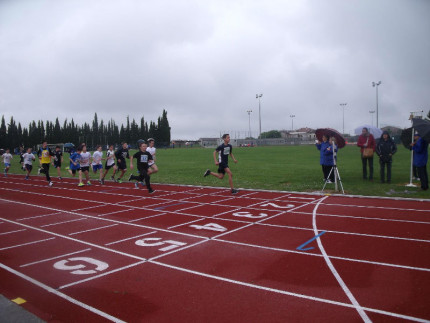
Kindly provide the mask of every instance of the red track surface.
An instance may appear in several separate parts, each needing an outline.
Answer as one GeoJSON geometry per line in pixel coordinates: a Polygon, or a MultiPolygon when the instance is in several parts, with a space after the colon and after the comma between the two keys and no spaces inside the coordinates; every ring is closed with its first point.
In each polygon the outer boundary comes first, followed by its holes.
{"type": "Polygon", "coordinates": [[[22,306],[46,321],[81,322],[123,321],[134,322],[302,322],[406,321],[430,321],[430,202],[395,199],[364,198],[260,191],[242,191],[234,197],[225,189],[182,186],[154,185],[156,193],[151,195],[128,184],[112,184],[78,188],[75,181],[67,179],[50,188],[40,176],[25,182],[22,177],[0,178],[0,293],[11,300],[20,297],[27,301],[22,306]]]}

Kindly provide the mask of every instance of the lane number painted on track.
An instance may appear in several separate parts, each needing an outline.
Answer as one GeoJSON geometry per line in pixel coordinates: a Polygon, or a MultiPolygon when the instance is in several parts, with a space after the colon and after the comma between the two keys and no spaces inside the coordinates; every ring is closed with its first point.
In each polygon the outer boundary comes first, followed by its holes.
{"type": "Polygon", "coordinates": [[[281,206],[274,203],[267,203],[259,205],[264,207],[268,206],[272,206],[272,207],[284,209],[292,208],[296,205],[290,204],[288,204],[284,206],[281,206]]]}
{"type": "Polygon", "coordinates": [[[75,257],[56,262],[53,266],[59,270],[63,270],[70,271],[71,274],[82,275],[94,274],[98,272],[98,271],[102,271],[108,268],[110,266],[106,263],[92,258],[86,257],[75,257]],[[97,267],[93,269],[85,270],[82,269],[87,268],[88,263],[89,264],[97,267]],[[81,264],[75,265],[69,265],[68,262],[81,262],[81,264]],[[82,262],[87,263],[82,265],[82,262]]]}
{"type": "Polygon", "coordinates": [[[208,223],[210,224],[200,225],[190,225],[190,227],[192,227],[198,230],[206,230],[219,232],[223,232],[227,231],[227,228],[215,223],[208,223]]]}
{"type": "Polygon", "coordinates": [[[144,238],[146,239],[141,239],[136,241],[135,244],[139,246],[149,247],[162,246],[168,244],[168,246],[158,249],[163,252],[167,251],[180,247],[187,245],[187,243],[180,242],[172,240],[165,240],[165,241],[160,238],[144,238]],[[149,243],[151,242],[149,241],[157,241],[155,242],[149,243]]]}
{"type": "Polygon", "coordinates": [[[245,212],[237,212],[233,213],[233,216],[239,217],[254,218],[254,219],[267,217],[269,215],[265,213],[259,213],[259,215],[253,215],[252,213],[243,211],[245,212]]]}

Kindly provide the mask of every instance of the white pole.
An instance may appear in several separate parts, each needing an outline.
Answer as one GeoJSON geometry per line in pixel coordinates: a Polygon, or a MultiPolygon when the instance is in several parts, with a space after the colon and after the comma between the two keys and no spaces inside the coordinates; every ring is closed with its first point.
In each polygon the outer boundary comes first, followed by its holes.
{"type": "MultiPolygon", "coordinates": [[[[413,151],[411,148],[411,157],[410,174],[410,183],[405,186],[409,187],[416,187],[416,185],[412,183],[413,171],[413,151]]],[[[412,128],[412,134],[411,143],[413,142],[414,138],[414,128],[412,128]]]]}

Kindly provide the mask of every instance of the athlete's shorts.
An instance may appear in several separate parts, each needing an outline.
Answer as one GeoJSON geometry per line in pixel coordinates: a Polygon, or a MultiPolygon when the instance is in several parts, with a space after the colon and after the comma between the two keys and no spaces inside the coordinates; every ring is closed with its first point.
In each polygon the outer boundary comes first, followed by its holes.
{"type": "Polygon", "coordinates": [[[26,167],[24,168],[31,172],[33,168],[33,166],[29,164],[25,164],[24,166],[26,167]]]}
{"type": "Polygon", "coordinates": [[[105,164],[105,169],[108,170],[114,166],[116,165],[114,164],[109,165],[105,164]]]}
{"type": "Polygon", "coordinates": [[[57,161],[56,163],[55,161],[53,167],[56,168],[61,168],[61,161],[57,161]]]}
{"type": "Polygon", "coordinates": [[[12,165],[9,163],[5,163],[5,165],[4,163],[5,167],[10,167],[12,165]]]}
{"type": "Polygon", "coordinates": [[[222,163],[219,164],[218,173],[224,174],[226,173],[225,170],[227,168],[229,168],[228,164],[222,163]]]}
{"type": "Polygon", "coordinates": [[[70,169],[73,175],[75,175],[77,171],[80,171],[81,169],[82,168],[78,168],[74,169],[70,169]]]}
{"type": "Polygon", "coordinates": [[[82,167],[80,168],[82,172],[89,171],[89,166],[84,166],[86,167],[82,167]]]}
{"type": "Polygon", "coordinates": [[[127,168],[127,167],[126,163],[118,163],[117,166],[119,170],[126,170],[127,168]]]}
{"type": "Polygon", "coordinates": [[[101,164],[95,164],[97,165],[92,165],[93,172],[95,172],[100,169],[101,170],[103,169],[103,165],[101,164]]]}

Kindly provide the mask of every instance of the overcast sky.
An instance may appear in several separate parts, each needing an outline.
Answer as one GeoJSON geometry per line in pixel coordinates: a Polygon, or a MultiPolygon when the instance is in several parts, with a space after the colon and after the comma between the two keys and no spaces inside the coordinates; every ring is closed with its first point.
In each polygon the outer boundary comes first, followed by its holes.
{"type": "Polygon", "coordinates": [[[156,120],[166,108],[172,131],[172,139],[197,139],[201,137],[214,137],[225,131],[244,135],[249,129],[247,110],[251,110],[251,132],[258,134],[258,101],[255,95],[262,93],[261,101],[262,131],[291,129],[291,115],[295,115],[294,127],[330,127],[342,131],[342,109],[339,103],[347,103],[345,110],[345,132],[352,133],[354,128],[373,121],[369,111],[376,109],[376,88],[372,87],[372,81],[383,81],[379,88],[379,125],[409,126],[409,111],[424,110],[426,114],[430,108],[430,0],[272,0],[256,1],[223,0],[205,1],[159,0],[155,1],[135,0],[0,0],[0,114],[8,120],[12,116],[26,127],[31,120],[73,119],[79,123],[91,122],[95,112],[105,121],[112,118],[118,123],[125,123],[126,115],[136,119],[156,120]]]}

